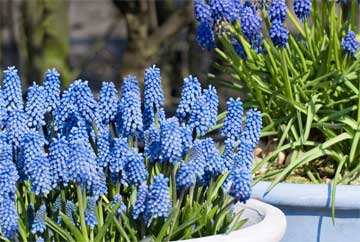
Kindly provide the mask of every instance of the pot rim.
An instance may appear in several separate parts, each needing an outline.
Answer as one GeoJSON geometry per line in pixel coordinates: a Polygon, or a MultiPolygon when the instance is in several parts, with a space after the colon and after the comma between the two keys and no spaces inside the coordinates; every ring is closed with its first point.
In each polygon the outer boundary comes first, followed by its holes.
{"type": "Polygon", "coordinates": [[[204,237],[186,240],[181,240],[184,242],[207,242],[211,241],[218,242],[232,242],[242,240],[240,241],[253,242],[271,242],[280,241],[283,237],[285,233],[287,224],[286,222],[286,218],[282,211],[275,207],[255,199],[249,199],[246,204],[242,204],[238,203],[236,207],[240,210],[244,208],[255,210],[263,216],[263,218],[260,222],[227,234],[223,234],[204,237]]]}
{"type": "MultiPolygon", "coordinates": [[[[292,206],[318,208],[328,209],[331,208],[331,202],[332,184],[307,184],[285,183],[278,183],[273,189],[266,193],[267,188],[268,188],[272,182],[260,181],[253,187],[252,198],[258,199],[276,206],[292,206]]],[[[336,189],[335,208],[338,210],[360,210],[360,205],[359,201],[360,193],[360,186],[356,185],[337,185],[336,189]]]]}

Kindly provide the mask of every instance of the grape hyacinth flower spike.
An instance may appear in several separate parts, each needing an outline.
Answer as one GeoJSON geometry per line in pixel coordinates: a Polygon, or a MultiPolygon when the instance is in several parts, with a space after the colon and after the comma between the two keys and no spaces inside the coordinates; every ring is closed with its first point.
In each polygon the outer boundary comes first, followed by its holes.
{"type": "Polygon", "coordinates": [[[350,55],[353,56],[355,56],[355,52],[357,51],[359,47],[359,43],[356,39],[356,35],[355,32],[351,31],[348,31],[344,39],[343,40],[341,45],[345,52],[350,55]]]}

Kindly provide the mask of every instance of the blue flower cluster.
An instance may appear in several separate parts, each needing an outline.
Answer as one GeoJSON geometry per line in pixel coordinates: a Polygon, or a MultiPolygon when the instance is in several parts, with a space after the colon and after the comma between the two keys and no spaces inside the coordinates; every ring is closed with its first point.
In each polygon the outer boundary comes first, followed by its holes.
{"type": "MultiPolygon", "coordinates": [[[[255,8],[251,2],[246,1],[243,5],[240,0],[212,0],[207,3],[203,0],[196,0],[194,3],[194,10],[196,19],[200,22],[196,34],[196,38],[202,49],[211,50],[216,47],[216,35],[222,35],[226,29],[226,23],[232,24],[237,20],[240,24],[242,33],[250,44],[251,48],[255,50],[258,53],[262,53],[264,49],[261,32],[262,24],[261,18],[257,14],[255,8]]],[[[245,59],[246,55],[243,49],[243,45],[238,41],[236,37],[231,36],[233,46],[239,57],[245,59]]]]}
{"type": "Polygon", "coordinates": [[[356,39],[356,35],[355,32],[351,31],[348,31],[346,35],[343,40],[341,45],[345,52],[350,55],[353,56],[354,56],[356,51],[357,51],[359,47],[359,43],[356,39]]]}
{"type": "MultiPolygon", "coordinates": [[[[205,136],[216,125],[219,99],[215,87],[202,88],[198,78],[191,76],[185,78],[179,105],[175,116],[166,118],[164,110],[164,96],[161,85],[160,68],[153,66],[145,70],[144,85],[144,104],[142,105],[140,89],[135,77],[128,75],[125,79],[119,96],[114,83],[104,82],[97,100],[90,89],[87,81],[75,80],[68,89],[60,94],[60,74],[54,69],[46,72],[43,86],[35,83],[28,89],[26,102],[23,103],[19,77],[16,68],[9,68],[4,73],[4,80],[0,95],[3,100],[0,106],[5,118],[1,120],[0,143],[0,223],[2,234],[11,239],[18,231],[18,216],[15,202],[17,185],[27,187],[36,197],[34,205],[28,206],[28,221],[35,239],[46,234],[45,217],[47,208],[45,204],[39,205],[36,201],[49,202],[53,205],[52,213],[64,212],[73,224],[77,223],[78,200],[73,201],[66,197],[60,200],[60,194],[54,201],[52,195],[64,191],[71,194],[76,184],[87,194],[84,219],[90,229],[94,229],[98,222],[96,214],[96,203],[104,195],[108,194],[108,186],[115,187],[117,192],[112,198],[112,207],[120,200],[120,206],[117,215],[131,211],[134,219],[142,218],[149,224],[154,218],[168,218],[172,208],[172,187],[179,192],[190,189],[196,184],[200,186],[207,186],[220,175],[228,172],[232,174],[227,180],[229,194],[244,203],[248,198],[251,176],[249,172],[253,160],[252,153],[260,137],[261,115],[257,110],[248,110],[244,127],[242,127],[243,108],[240,99],[230,99],[222,133],[226,137],[225,150],[222,155],[213,139],[205,136]],[[129,199],[121,197],[122,191],[136,191],[136,199],[134,204],[124,205],[129,199]],[[170,172],[174,177],[172,186],[169,180],[170,172]]],[[[213,14],[230,22],[229,2],[212,1],[214,7],[207,9],[213,14]]],[[[57,220],[61,223],[61,215],[57,220]]]]}
{"type": "Polygon", "coordinates": [[[294,11],[298,18],[302,20],[310,16],[311,4],[311,0],[295,0],[294,3],[294,11]]]}
{"type": "Polygon", "coordinates": [[[284,23],[286,16],[286,12],[287,10],[285,0],[274,0],[271,4],[269,11],[269,16],[271,23],[271,27],[269,31],[269,35],[273,42],[275,46],[283,48],[286,47],[287,41],[288,43],[288,37],[289,31],[284,27],[284,23]]]}

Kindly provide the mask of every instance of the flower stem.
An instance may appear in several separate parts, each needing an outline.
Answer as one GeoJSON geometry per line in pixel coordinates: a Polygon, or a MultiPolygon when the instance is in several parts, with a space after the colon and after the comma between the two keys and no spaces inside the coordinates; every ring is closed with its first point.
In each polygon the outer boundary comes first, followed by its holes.
{"type": "Polygon", "coordinates": [[[281,49],[281,62],[283,70],[283,73],[285,81],[285,85],[286,93],[291,102],[293,102],[294,101],[292,91],[290,82],[289,77],[287,65],[286,61],[285,52],[286,51],[285,49],[281,49]]]}
{"type": "Polygon", "coordinates": [[[172,168],[171,173],[172,190],[172,200],[173,206],[175,206],[177,201],[177,196],[176,191],[177,193],[176,186],[176,166],[175,164],[172,168]]]}
{"type": "Polygon", "coordinates": [[[79,209],[80,221],[82,233],[86,242],[88,242],[88,236],[86,224],[85,222],[84,207],[83,199],[82,194],[82,190],[79,184],[76,185],[76,186],[78,202],[79,209]]]}

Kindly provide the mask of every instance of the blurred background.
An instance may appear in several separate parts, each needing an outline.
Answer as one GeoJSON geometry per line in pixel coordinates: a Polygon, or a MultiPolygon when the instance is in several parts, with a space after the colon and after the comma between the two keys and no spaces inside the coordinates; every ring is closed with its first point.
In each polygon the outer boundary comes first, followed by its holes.
{"type": "MultiPolygon", "coordinates": [[[[167,101],[167,107],[173,107],[178,102],[183,78],[190,74],[198,76],[203,85],[207,85],[207,74],[211,69],[211,65],[215,54],[200,49],[195,39],[196,25],[194,17],[192,0],[69,0],[65,1],[51,0],[0,0],[0,66],[2,70],[13,65],[19,69],[24,89],[34,81],[41,83],[45,70],[54,67],[61,72],[64,89],[72,81],[79,78],[88,80],[92,88],[95,92],[100,89],[101,81],[113,81],[120,89],[122,78],[129,74],[136,75],[141,84],[143,77],[144,69],[154,64],[160,67],[167,101]]],[[[223,88],[218,88],[221,109],[225,106],[225,101],[229,96],[239,95],[223,88]]],[[[260,2],[269,3],[271,0],[253,0],[253,2],[260,2]]],[[[292,4],[292,0],[287,0],[288,4],[292,4]]]]}
{"type": "Polygon", "coordinates": [[[19,69],[23,84],[23,89],[34,81],[41,82],[44,76],[44,71],[53,67],[57,68],[62,75],[63,87],[67,87],[71,81],[79,78],[88,80],[93,90],[99,90],[102,81],[114,81],[119,88],[123,77],[129,74],[135,75],[142,83],[144,69],[154,64],[161,68],[164,87],[169,107],[176,103],[181,91],[182,79],[190,73],[200,78],[204,85],[211,64],[212,54],[201,50],[197,44],[195,37],[196,25],[193,14],[193,2],[189,0],[133,0],[129,1],[113,0],[74,0],[68,1],[46,0],[0,0],[0,65],[2,70],[9,66],[14,65],[19,69]]]}

